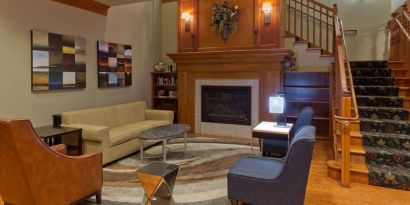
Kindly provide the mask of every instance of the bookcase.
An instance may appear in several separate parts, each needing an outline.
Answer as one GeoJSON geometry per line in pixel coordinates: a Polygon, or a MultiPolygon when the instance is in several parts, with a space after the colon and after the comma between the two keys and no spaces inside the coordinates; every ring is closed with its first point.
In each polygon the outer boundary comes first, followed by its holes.
{"type": "Polygon", "coordinates": [[[177,115],[178,117],[178,101],[177,76],[177,72],[151,72],[152,84],[152,101],[153,109],[165,110],[169,110],[174,112],[174,123],[178,122],[177,115]]]}

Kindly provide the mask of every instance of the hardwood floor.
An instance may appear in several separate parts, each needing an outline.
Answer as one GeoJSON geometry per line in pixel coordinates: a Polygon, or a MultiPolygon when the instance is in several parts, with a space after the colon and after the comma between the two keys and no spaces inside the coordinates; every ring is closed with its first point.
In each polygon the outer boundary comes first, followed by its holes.
{"type": "Polygon", "coordinates": [[[350,188],[344,188],[340,186],[338,181],[332,179],[327,176],[326,160],[332,159],[332,147],[330,142],[324,141],[317,141],[315,147],[314,154],[309,177],[307,190],[306,194],[305,205],[374,205],[401,205],[410,204],[410,191],[404,191],[356,183],[352,183],[350,188]]]}

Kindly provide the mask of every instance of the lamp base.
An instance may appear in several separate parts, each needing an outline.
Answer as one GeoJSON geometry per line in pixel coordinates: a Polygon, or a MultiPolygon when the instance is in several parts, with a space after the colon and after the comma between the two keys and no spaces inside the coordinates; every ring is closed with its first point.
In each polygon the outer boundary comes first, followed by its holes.
{"type": "Polygon", "coordinates": [[[287,127],[287,123],[285,122],[277,122],[275,126],[274,124],[274,127],[287,127]]]}

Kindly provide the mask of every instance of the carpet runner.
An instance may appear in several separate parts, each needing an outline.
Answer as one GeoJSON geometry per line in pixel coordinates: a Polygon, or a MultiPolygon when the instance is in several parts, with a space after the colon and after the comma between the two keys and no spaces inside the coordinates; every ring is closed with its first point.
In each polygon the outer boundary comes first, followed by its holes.
{"type": "Polygon", "coordinates": [[[360,119],[360,129],[363,136],[363,144],[366,154],[366,163],[369,170],[369,183],[373,185],[399,189],[410,191],[410,130],[409,111],[403,108],[404,99],[399,96],[399,87],[395,84],[394,79],[391,75],[391,70],[387,68],[387,61],[359,61],[361,62],[351,62],[351,64],[354,86],[360,119]]]}

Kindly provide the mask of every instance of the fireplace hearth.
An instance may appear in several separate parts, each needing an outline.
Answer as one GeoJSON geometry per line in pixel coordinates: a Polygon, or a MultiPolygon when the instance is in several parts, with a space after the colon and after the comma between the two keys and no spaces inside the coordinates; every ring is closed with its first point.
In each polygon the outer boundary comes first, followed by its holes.
{"type": "Polygon", "coordinates": [[[228,124],[251,125],[251,86],[202,86],[201,108],[201,118],[202,122],[206,122],[228,124]]]}

